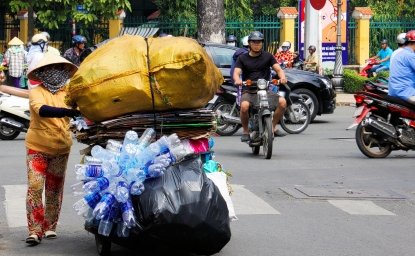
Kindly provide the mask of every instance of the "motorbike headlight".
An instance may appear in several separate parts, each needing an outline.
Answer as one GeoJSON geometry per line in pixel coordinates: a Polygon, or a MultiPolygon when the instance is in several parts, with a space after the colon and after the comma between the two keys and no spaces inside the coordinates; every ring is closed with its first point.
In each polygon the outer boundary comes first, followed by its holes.
{"type": "Polygon", "coordinates": [[[327,87],[327,88],[331,89],[333,86],[332,87],[332,82],[330,80],[323,78],[321,80],[327,87]]]}
{"type": "Polygon", "coordinates": [[[264,79],[260,79],[257,81],[257,85],[260,90],[263,90],[267,88],[267,81],[264,79]]]}

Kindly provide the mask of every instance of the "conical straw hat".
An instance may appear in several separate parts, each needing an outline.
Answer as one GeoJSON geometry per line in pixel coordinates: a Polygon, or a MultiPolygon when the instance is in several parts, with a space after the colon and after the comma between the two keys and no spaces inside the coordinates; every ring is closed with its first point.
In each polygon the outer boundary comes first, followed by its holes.
{"type": "Polygon", "coordinates": [[[52,66],[55,64],[63,64],[67,66],[67,67],[70,71],[70,76],[71,76],[77,71],[78,67],[70,62],[66,59],[58,55],[51,53],[45,53],[44,57],[42,58],[37,66],[28,72],[28,75],[27,75],[29,79],[39,81],[40,79],[32,72],[46,66],[52,66]]]}
{"type": "Polygon", "coordinates": [[[19,38],[15,37],[13,39],[8,42],[8,44],[9,46],[14,45],[22,45],[24,44],[23,41],[22,42],[19,38]]]}

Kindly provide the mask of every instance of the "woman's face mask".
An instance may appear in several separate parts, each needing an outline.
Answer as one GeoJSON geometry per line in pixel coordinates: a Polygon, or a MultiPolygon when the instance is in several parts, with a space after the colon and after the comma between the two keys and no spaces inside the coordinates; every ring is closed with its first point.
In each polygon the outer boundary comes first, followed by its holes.
{"type": "Polygon", "coordinates": [[[227,42],[227,45],[234,46],[236,46],[236,43],[234,42],[227,42]]]}
{"type": "Polygon", "coordinates": [[[53,94],[60,90],[66,83],[70,77],[70,72],[63,67],[61,66],[52,66],[48,67],[45,67],[45,68],[34,71],[36,76],[40,79],[43,85],[53,94]]]}

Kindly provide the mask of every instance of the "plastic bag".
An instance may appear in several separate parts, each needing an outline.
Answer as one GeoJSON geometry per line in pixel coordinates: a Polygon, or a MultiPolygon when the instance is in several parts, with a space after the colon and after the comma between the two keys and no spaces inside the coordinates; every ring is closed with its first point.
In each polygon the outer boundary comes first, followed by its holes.
{"type": "Polygon", "coordinates": [[[206,176],[213,181],[215,185],[219,188],[220,191],[227,204],[228,209],[229,213],[229,218],[232,220],[236,220],[238,219],[235,213],[233,203],[229,194],[229,191],[226,180],[227,180],[227,177],[225,173],[220,171],[218,171],[214,172],[206,173],[206,176]]]}
{"type": "Polygon", "coordinates": [[[229,214],[226,203],[219,190],[209,178],[203,173],[201,159],[193,159],[184,161],[179,164],[169,167],[165,174],[159,178],[149,179],[144,182],[145,190],[143,194],[133,197],[133,204],[138,216],[139,222],[144,228],[142,235],[156,239],[159,243],[166,244],[174,248],[179,249],[198,254],[209,255],[219,252],[229,241],[231,236],[229,214]]]}

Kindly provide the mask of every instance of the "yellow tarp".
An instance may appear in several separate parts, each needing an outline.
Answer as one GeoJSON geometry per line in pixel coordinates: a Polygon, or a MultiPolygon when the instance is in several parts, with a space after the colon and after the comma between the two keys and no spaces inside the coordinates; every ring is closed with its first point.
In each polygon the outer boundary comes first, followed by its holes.
{"type": "Polygon", "coordinates": [[[68,87],[68,96],[67,100],[70,105],[77,105],[84,116],[93,121],[102,121],[132,112],[148,112],[153,110],[152,98],[150,87],[150,79],[154,90],[154,103],[156,111],[199,108],[207,104],[223,81],[223,77],[203,48],[193,39],[182,37],[148,38],[149,63],[150,69],[148,69],[147,56],[147,45],[145,39],[139,36],[125,35],[114,39],[96,50],[87,57],[73,77],[68,87]]]}

